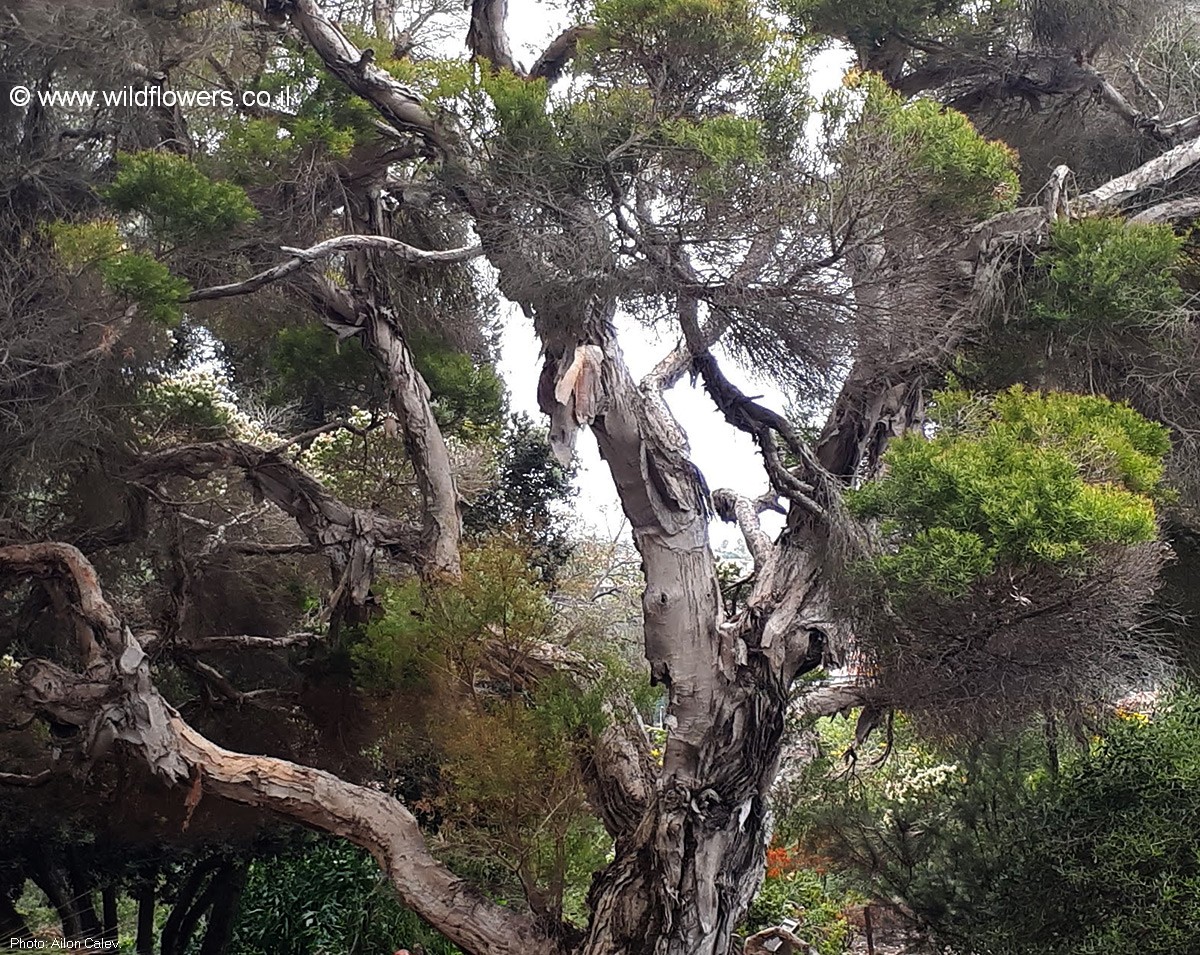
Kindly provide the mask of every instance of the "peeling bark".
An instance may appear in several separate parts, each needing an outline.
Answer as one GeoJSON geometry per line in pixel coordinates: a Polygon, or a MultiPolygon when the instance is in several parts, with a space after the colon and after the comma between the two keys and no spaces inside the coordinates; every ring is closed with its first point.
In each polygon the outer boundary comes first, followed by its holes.
{"type": "Polygon", "coordinates": [[[494,70],[508,70],[515,73],[518,69],[512,57],[506,30],[508,0],[472,0],[470,24],[467,35],[467,45],[473,57],[486,59],[494,70]]]}

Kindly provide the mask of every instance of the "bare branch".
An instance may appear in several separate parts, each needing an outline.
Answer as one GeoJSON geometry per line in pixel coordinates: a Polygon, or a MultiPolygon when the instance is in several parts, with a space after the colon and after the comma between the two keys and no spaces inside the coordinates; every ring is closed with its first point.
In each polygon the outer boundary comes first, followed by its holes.
{"type": "MultiPolygon", "coordinates": [[[[151,488],[172,474],[201,480],[220,468],[240,468],[253,488],[295,520],[313,548],[329,555],[339,576],[350,573],[347,593],[354,606],[364,604],[372,579],[375,552],[381,548],[401,560],[420,565],[423,559],[421,535],[407,524],[374,511],[350,507],[336,498],[311,476],[287,458],[244,442],[231,440],[183,446],[144,456],[128,476],[133,482],[151,488]]],[[[249,545],[255,553],[269,552],[267,545],[249,545]]],[[[286,552],[294,552],[296,546],[288,544],[286,552]]]]}
{"type": "Polygon", "coordinates": [[[1133,224],[1149,224],[1188,220],[1200,216],[1200,197],[1187,197],[1157,204],[1138,213],[1130,218],[1129,222],[1133,224]]]}
{"type": "Polygon", "coordinates": [[[1132,171],[1114,179],[1075,200],[1079,210],[1097,210],[1122,204],[1148,188],[1166,183],[1200,163],[1200,137],[1182,144],[1145,163],[1132,171]]]}
{"type": "Polygon", "coordinates": [[[846,713],[850,710],[871,703],[870,696],[866,687],[856,683],[829,683],[816,685],[808,689],[797,698],[794,704],[794,711],[802,716],[813,717],[827,717],[846,713]]]}
{"type": "Polygon", "coordinates": [[[247,649],[252,650],[274,650],[307,645],[322,641],[322,635],[311,632],[297,632],[281,636],[231,635],[213,635],[188,639],[181,645],[185,649],[200,653],[247,649]]]}
{"type": "Polygon", "coordinates": [[[24,774],[5,772],[0,772],[0,785],[4,785],[31,788],[39,787],[49,782],[53,775],[52,770],[44,770],[35,774],[24,774]]]}
{"type": "Polygon", "coordinates": [[[215,299],[252,293],[312,265],[321,260],[337,253],[354,250],[372,249],[384,251],[397,255],[406,261],[416,265],[451,264],[467,261],[482,254],[482,250],[478,245],[448,250],[422,250],[390,237],[378,235],[345,235],[326,240],[304,250],[286,248],[282,251],[293,253],[291,259],[240,282],[192,291],[185,300],[191,302],[215,299]]]}
{"type": "Polygon", "coordinates": [[[769,536],[763,531],[758,517],[760,510],[756,503],[728,489],[717,489],[712,495],[714,513],[722,520],[728,523],[735,523],[741,531],[757,568],[764,566],[771,558],[774,547],[769,536]]]}

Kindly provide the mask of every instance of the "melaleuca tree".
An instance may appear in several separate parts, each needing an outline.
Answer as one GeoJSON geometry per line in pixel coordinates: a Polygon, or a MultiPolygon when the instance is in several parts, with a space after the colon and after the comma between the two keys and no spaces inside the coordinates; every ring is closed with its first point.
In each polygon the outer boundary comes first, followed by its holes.
{"type": "MultiPolygon", "coordinates": [[[[430,46],[421,29],[454,11],[349,3],[335,15],[312,0],[227,4],[200,1],[162,9],[124,2],[70,22],[41,4],[5,24],[4,72],[50,91],[82,85],[226,90],[234,107],[196,101],[172,109],[41,104],[5,115],[5,163],[15,174],[4,219],[7,321],[14,331],[0,381],[5,433],[5,635],[18,670],[4,685],[15,724],[52,729],[21,770],[138,766],[186,828],[236,802],[348,839],[371,852],[404,903],[466,952],[725,954],[761,878],[787,713],[863,706],[860,736],[897,705],[940,732],[1011,722],[1140,680],[1150,655],[1135,627],[1158,579],[1162,508],[1189,502],[1189,241],[1174,224],[1194,213],[1195,116],[1130,105],[1157,95],[1145,76],[1171,76],[1172,50],[1140,6],[1079,14],[1071,4],[773,4],[744,0],[598,0],[527,69],[512,57],[503,0],[475,0],[459,28],[469,59],[430,46]],[[641,642],[651,678],[666,698],[666,743],[653,748],[616,660],[589,649],[516,543],[464,537],[464,505],[495,514],[469,530],[546,531],[542,505],[562,478],[517,435],[503,448],[501,390],[490,364],[497,291],[532,319],[545,358],[535,396],[549,418],[549,449],[564,468],[584,426],[595,436],[628,519],[642,574],[641,642]],[[729,426],[752,437],[769,489],[756,496],[706,486],[663,396],[687,375],[704,389],[729,426]],[[707,532],[712,516],[738,524],[755,566],[748,589],[727,608],[707,532]],[[819,107],[806,92],[812,51],[838,39],[853,46],[861,67],[819,107]],[[623,360],[617,315],[667,331],[677,344],[637,383],[623,360]],[[742,393],[721,367],[730,359],[786,388],[810,430],[742,393]],[[865,662],[859,684],[794,691],[797,680],[854,652],[865,662]],[[1013,116],[1052,102],[1063,132],[1013,116]],[[1084,92],[1106,107],[1063,120],[1070,98],[1084,92]],[[787,515],[776,540],[758,522],[766,509],[787,515]],[[277,94],[239,109],[245,88],[277,94]],[[524,485],[496,494],[496,472],[524,485]]],[[[1183,7],[1170,11],[1181,38],[1192,27],[1183,7]]]]}

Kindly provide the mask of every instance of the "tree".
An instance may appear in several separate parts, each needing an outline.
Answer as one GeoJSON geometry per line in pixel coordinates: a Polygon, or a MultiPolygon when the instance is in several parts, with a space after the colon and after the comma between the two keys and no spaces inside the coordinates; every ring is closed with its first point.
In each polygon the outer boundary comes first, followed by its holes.
{"type": "MultiPolygon", "coordinates": [[[[195,1],[153,11],[133,2],[67,21],[40,3],[14,18],[3,66],[40,95],[4,116],[8,190],[6,322],[13,328],[0,396],[9,448],[0,568],[10,580],[7,633],[20,667],[5,688],[14,724],[50,726],[44,764],[92,766],[111,752],[169,786],[185,827],[214,798],[265,810],[366,847],[412,910],[468,953],[725,954],[761,880],[786,716],[861,706],[860,737],[896,705],[950,733],[958,715],[1010,720],[1142,677],[1128,669],[1154,660],[1131,630],[1155,590],[1167,457],[1186,503],[1193,403],[1187,238],[1170,225],[1195,213],[1196,117],[1140,113],[1100,69],[1126,52],[1135,95],[1152,100],[1137,55],[1169,65],[1169,51],[1137,15],[1121,37],[1063,4],[761,4],[746,0],[599,0],[527,70],[511,56],[504,0],[471,4],[467,62],[422,52],[420,27],[446,11],[432,4],[401,31],[401,7],[351,4],[338,22],[315,0],[229,4],[195,1]],[[415,815],[357,760],[378,728],[354,708],[362,687],[337,683],[342,708],[323,713],[342,750],[315,746],[277,706],[278,738],[266,746],[229,714],[270,703],[280,686],[244,691],[206,654],[310,646],[309,681],[327,689],[399,606],[407,635],[450,631],[469,610],[472,644],[446,671],[470,695],[489,673],[513,724],[538,711],[541,686],[604,702],[570,721],[572,776],[614,846],[586,893],[586,925],[568,925],[530,877],[525,907],[501,906],[436,856],[415,815]],[[483,493],[500,401],[487,365],[492,321],[481,257],[501,294],[531,316],[545,357],[537,394],[561,463],[587,426],[611,473],[642,562],[642,643],[651,679],[667,694],[667,736],[660,766],[635,710],[586,656],[545,639],[530,595],[513,640],[463,551],[462,497],[483,493]],[[1074,185],[1069,166],[1018,165],[1017,150],[1046,137],[1037,123],[1010,123],[1006,144],[983,137],[985,107],[1068,97],[1094,91],[1128,142],[1074,185]],[[758,497],[707,487],[662,396],[688,375],[700,383],[730,426],[754,438],[770,488],[758,497]],[[739,525],[755,564],[750,592],[727,614],[708,537],[712,516],[739,525]],[[803,84],[808,55],[823,36],[852,43],[864,69],[816,113],[803,84]],[[641,383],[627,369],[614,321],[620,310],[677,333],[679,342],[641,383]],[[723,372],[727,356],[782,383],[820,424],[811,432],[741,392],[723,372]],[[156,101],[144,112],[41,98],[74,82],[129,84],[156,101]],[[304,429],[288,438],[250,408],[262,393],[300,401],[304,429]],[[795,688],[799,679],[855,651],[864,662],[861,685],[795,688]],[[195,720],[164,698],[165,676],[185,671],[203,687],[195,720]],[[229,93],[229,106],[165,96],[203,83],[229,93]],[[220,356],[229,382],[202,386],[194,380],[204,354],[220,356]],[[787,516],[778,540],[759,525],[766,509],[787,516]],[[823,121],[819,145],[805,138],[810,116],[823,121]],[[364,454],[321,455],[331,440],[364,454]]],[[[1066,158],[1092,144],[1083,136],[1054,141],[1066,158]]]]}

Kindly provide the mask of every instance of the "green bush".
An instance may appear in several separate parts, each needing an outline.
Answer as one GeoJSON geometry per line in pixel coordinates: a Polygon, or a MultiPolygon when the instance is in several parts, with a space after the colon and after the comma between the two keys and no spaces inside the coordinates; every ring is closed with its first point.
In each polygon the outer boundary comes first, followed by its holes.
{"type": "Polygon", "coordinates": [[[839,955],[846,950],[850,937],[850,929],[843,912],[849,899],[830,894],[823,885],[821,876],[809,869],[788,867],[784,850],[772,849],[768,855],[768,871],[762,887],[751,904],[744,931],[751,933],[779,924],[785,919],[794,918],[800,921],[797,934],[816,947],[820,955],[839,955]],[[784,864],[778,864],[781,853],[784,864]],[[772,855],[777,861],[772,865],[772,855]]]}
{"type": "Polygon", "coordinates": [[[165,325],[175,325],[181,320],[183,312],[182,303],[192,289],[186,280],[172,274],[167,267],[155,259],[145,255],[128,252],[102,262],[99,267],[105,285],[116,294],[139,305],[148,318],[165,325]]]}
{"type": "Polygon", "coordinates": [[[246,888],[241,898],[230,951],[235,955],[259,955],[265,951],[280,955],[378,955],[420,943],[429,955],[458,955],[458,950],[400,903],[370,854],[348,843],[326,837],[303,839],[300,847],[274,857],[256,859],[250,866],[246,888]]]}
{"type": "Polygon", "coordinates": [[[93,269],[98,273],[106,288],[127,301],[137,304],[145,317],[164,325],[176,325],[182,317],[182,305],[191,288],[186,280],[172,274],[165,265],[151,257],[128,250],[114,221],[102,219],[75,223],[60,221],[48,224],[45,231],[53,243],[56,256],[69,269],[80,273],[93,269]]]}
{"type": "Polygon", "coordinates": [[[857,81],[868,90],[862,118],[869,129],[881,125],[896,149],[910,156],[913,168],[926,174],[931,180],[929,204],[934,211],[979,219],[1013,208],[1019,193],[1018,160],[1014,150],[1002,142],[986,139],[978,133],[965,115],[930,99],[906,100],[890,89],[882,78],[873,74],[865,74],[857,81]]]}
{"type": "Polygon", "coordinates": [[[930,413],[938,428],[931,438],[913,432],[894,441],[884,457],[885,475],[848,495],[848,506],[858,517],[879,519],[890,549],[870,563],[896,597],[925,590],[953,596],[964,594],[972,583],[1003,565],[1055,564],[1069,568],[1083,566],[1095,547],[1106,545],[1130,545],[1156,539],[1154,498],[1162,481],[1163,459],[1170,447],[1166,429],[1142,417],[1127,406],[1098,397],[1024,391],[1018,386],[986,399],[960,391],[938,392],[930,413]]]}
{"type": "Polygon", "coordinates": [[[1184,239],[1166,224],[1130,224],[1121,219],[1096,218],[1073,221],[1060,220],[1052,226],[1049,248],[1038,256],[1037,264],[1045,274],[1035,293],[1031,310],[1037,318],[1074,329],[1104,327],[1133,327],[1173,320],[1178,314],[1184,295],[1179,280],[1184,239]]]}
{"type": "Polygon", "coordinates": [[[148,151],[118,156],[118,174],[104,196],[115,209],[124,212],[138,212],[145,216],[158,236],[173,241],[224,238],[237,226],[257,218],[258,214],[242,188],[230,183],[213,181],[187,158],[169,153],[148,151]]]}
{"type": "Polygon", "coordinates": [[[824,790],[824,819],[809,831],[823,849],[861,879],[867,892],[903,903],[945,945],[960,955],[1169,955],[1200,950],[1200,739],[1200,697],[1185,691],[1152,717],[1118,711],[1099,736],[1067,755],[1057,776],[1051,768],[1042,731],[1019,740],[977,746],[940,767],[884,775],[844,786],[839,796],[824,790]]]}

